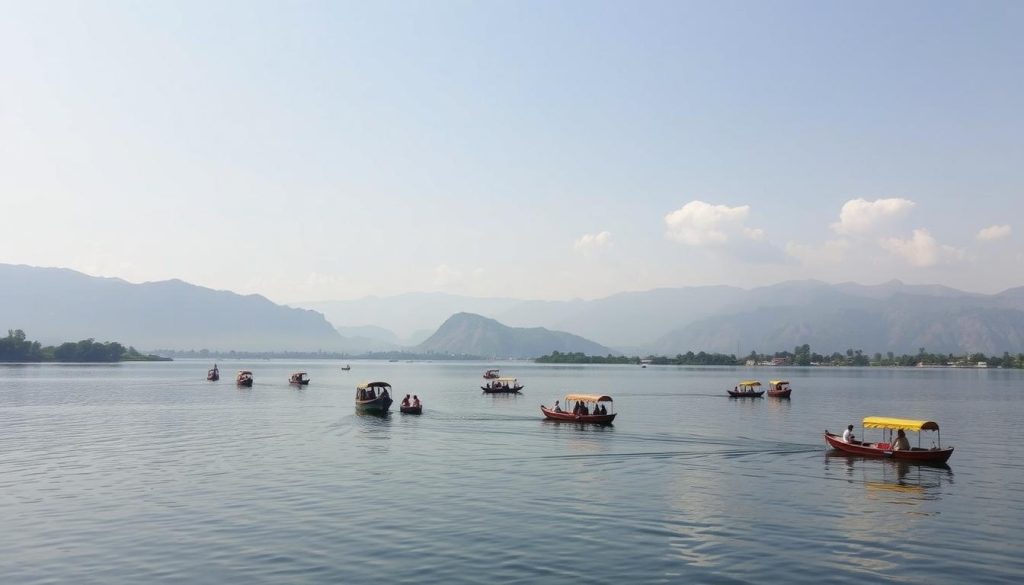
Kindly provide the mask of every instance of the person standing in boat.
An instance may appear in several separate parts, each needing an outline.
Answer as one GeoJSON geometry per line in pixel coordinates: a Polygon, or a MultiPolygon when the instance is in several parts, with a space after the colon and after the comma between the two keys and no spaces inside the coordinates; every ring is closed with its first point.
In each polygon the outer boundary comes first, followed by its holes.
{"type": "Polygon", "coordinates": [[[842,440],[847,443],[854,443],[855,439],[853,432],[853,426],[851,423],[843,433],[842,440]]]}

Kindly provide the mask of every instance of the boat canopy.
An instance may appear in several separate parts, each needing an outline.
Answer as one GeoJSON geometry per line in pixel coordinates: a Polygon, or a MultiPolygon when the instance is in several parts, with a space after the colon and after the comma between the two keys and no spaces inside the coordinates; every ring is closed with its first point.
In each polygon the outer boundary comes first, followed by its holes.
{"type": "Polygon", "coordinates": [[[741,381],[738,386],[750,386],[754,387],[761,386],[761,382],[754,380],[750,380],[746,381],[741,381]]]}
{"type": "Polygon", "coordinates": [[[291,376],[303,376],[308,374],[305,372],[295,372],[291,374],[293,375],[291,376]]]}
{"type": "Polygon", "coordinates": [[[517,379],[513,377],[499,377],[493,379],[493,382],[498,383],[514,383],[518,380],[517,379]]]}
{"type": "Polygon", "coordinates": [[[366,382],[362,383],[357,386],[357,390],[363,390],[371,388],[377,388],[381,387],[385,388],[389,388],[392,386],[386,382],[376,381],[374,382],[366,382]]]}
{"type": "Polygon", "coordinates": [[[905,419],[884,417],[876,417],[872,416],[863,418],[863,424],[864,428],[897,430],[901,429],[914,431],[929,430],[939,431],[939,426],[936,422],[930,421],[905,419]]]}
{"type": "Polygon", "coordinates": [[[242,371],[238,371],[238,375],[250,375],[252,374],[251,371],[247,371],[243,370],[242,371]]]}
{"type": "Polygon", "coordinates": [[[772,380],[771,382],[770,380],[770,385],[775,386],[777,386],[781,384],[787,384],[791,383],[789,381],[779,380],[772,380]]]}
{"type": "Polygon", "coordinates": [[[584,402],[611,402],[613,401],[611,397],[607,395],[576,394],[575,394],[569,394],[564,397],[564,402],[573,402],[577,401],[584,402]]]}

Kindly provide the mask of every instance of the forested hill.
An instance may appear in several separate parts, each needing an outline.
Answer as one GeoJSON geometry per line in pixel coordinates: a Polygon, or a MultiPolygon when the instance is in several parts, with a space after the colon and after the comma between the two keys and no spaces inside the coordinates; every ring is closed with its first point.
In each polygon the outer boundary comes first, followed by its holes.
{"type": "Polygon", "coordinates": [[[614,352],[609,348],[572,334],[540,328],[518,328],[508,327],[495,320],[469,313],[459,313],[450,317],[432,336],[415,348],[418,353],[435,353],[468,354],[484,357],[509,358],[532,358],[548,354],[554,351],[607,355],[614,352]]]}

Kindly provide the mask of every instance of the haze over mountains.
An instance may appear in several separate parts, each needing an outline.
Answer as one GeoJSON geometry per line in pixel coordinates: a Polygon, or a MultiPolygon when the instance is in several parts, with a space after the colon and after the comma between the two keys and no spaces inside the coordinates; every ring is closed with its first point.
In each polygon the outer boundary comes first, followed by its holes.
{"type": "Polygon", "coordinates": [[[876,285],[795,281],[747,290],[728,286],[694,287],[622,293],[595,300],[549,301],[475,298],[435,293],[413,293],[397,296],[307,304],[305,309],[280,306],[261,296],[211,290],[175,280],[135,285],[119,279],[92,277],[69,270],[0,264],[0,327],[24,329],[31,339],[52,343],[88,338],[117,341],[144,349],[203,349],[251,351],[324,351],[357,353],[386,350],[466,354],[484,357],[535,357],[552,351],[673,355],[693,350],[738,354],[787,350],[806,342],[818,353],[859,349],[870,352],[916,353],[920,347],[943,353],[1024,351],[1024,286],[993,295],[964,292],[944,286],[907,285],[897,281],[876,285]]]}

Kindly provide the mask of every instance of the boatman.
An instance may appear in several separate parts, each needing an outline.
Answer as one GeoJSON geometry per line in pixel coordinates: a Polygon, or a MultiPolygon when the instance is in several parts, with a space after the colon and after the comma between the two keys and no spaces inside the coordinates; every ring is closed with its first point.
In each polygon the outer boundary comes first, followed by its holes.
{"type": "Polygon", "coordinates": [[[852,443],[855,439],[853,432],[853,426],[851,423],[843,433],[842,440],[847,443],[852,443]]]}

